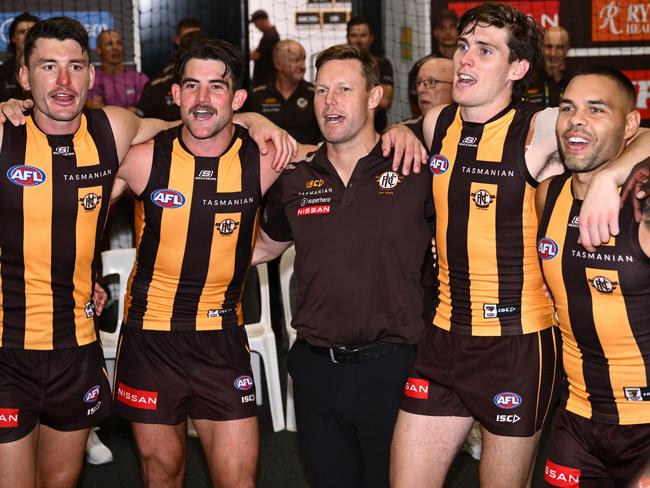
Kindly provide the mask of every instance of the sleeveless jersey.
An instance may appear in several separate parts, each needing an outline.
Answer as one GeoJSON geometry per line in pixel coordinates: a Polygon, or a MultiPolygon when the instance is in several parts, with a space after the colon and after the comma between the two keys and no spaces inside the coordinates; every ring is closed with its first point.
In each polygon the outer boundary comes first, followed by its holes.
{"type": "Polygon", "coordinates": [[[118,160],[113,134],[108,120],[103,110],[87,110],[82,114],[80,127],[73,135],[45,135],[28,115],[25,126],[15,127],[6,121],[0,156],[0,273],[0,347],[48,350],[85,345],[97,340],[94,321],[93,287],[101,235],[106,220],[111,190],[118,166],[118,160]]]}
{"type": "Polygon", "coordinates": [[[243,325],[240,297],[254,244],[261,196],[259,150],[245,130],[237,125],[230,145],[220,157],[196,157],[186,148],[181,139],[181,125],[161,133],[155,138],[152,169],[147,186],[136,202],[136,219],[137,259],[129,280],[125,303],[125,325],[133,327],[152,330],[213,330],[243,325]]]}
{"type": "Polygon", "coordinates": [[[532,116],[539,108],[523,102],[508,107],[484,124],[462,121],[458,105],[453,104],[442,110],[436,124],[429,167],[433,174],[433,193],[436,216],[436,239],[439,267],[439,297],[433,321],[434,325],[446,330],[463,334],[481,336],[517,335],[539,331],[551,326],[553,309],[544,296],[542,275],[536,253],[537,220],[534,203],[537,183],[528,172],[525,162],[525,144],[532,116]]]}
{"type": "Polygon", "coordinates": [[[581,202],[573,198],[570,172],[554,179],[550,184],[539,232],[538,249],[547,283],[555,299],[563,342],[563,361],[569,387],[565,393],[566,408],[577,415],[603,422],[618,424],[650,423],[650,260],[640,248],[638,236],[639,225],[634,220],[631,201],[625,205],[619,216],[621,233],[591,254],[577,243],[579,218],[581,202]]]}

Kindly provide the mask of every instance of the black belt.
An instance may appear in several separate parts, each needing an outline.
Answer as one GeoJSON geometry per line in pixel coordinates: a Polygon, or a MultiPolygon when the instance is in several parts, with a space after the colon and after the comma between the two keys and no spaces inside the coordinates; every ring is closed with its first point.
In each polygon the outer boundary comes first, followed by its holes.
{"type": "Polygon", "coordinates": [[[340,346],[331,348],[311,345],[302,338],[297,338],[297,342],[310,351],[329,359],[334,363],[347,364],[354,364],[368,360],[386,357],[399,348],[406,346],[398,344],[386,342],[379,342],[357,345],[340,346]]]}

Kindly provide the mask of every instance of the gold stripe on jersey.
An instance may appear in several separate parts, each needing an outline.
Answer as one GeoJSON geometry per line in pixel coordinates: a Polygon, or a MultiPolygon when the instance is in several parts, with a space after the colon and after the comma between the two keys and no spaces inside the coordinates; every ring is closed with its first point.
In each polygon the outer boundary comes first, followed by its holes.
{"type": "Polygon", "coordinates": [[[630,324],[623,294],[620,286],[615,285],[621,282],[618,271],[586,268],[585,272],[587,280],[591,283],[595,279],[603,277],[615,284],[612,292],[604,294],[599,292],[593,285],[589,287],[592,299],[594,322],[599,340],[609,364],[609,374],[612,390],[615,394],[618,413],[622,423],[644,423],[650,421],[650,407],[640,407],[638,402],[626,401],[623,388],[633,386],[648,386],[645,369],[638,366],[644,364],[644,359],[636,341],[630,324]],[[621,343],[623,338],[627,338],[624,348],[621,343]]]}
{"type": "MultiPolygon", "coordinates": [[[[467,244],[469,271],[470,276],[479,277],[470,288],[470,299],[472,304],[481,304],[485,295],[494,292],[498,295],[498,283],[491,283],[497,269],[496,234],[496,206],[494,202],[485,208],[481,208],[476,205],[470,205],[467,232],[467,244]],[[495,245],[488,248],[484,245],[486,241],[495,245]]],[[[478,191],[488,192],[491,198],[498,198],[498,185],[475,182],[471,183],[471,195],[477,195],[478,191]]],[[[500,326],[498,321],[494,324],[475,329],[474,335],[482,335],[489,336],[500,335],[500,326]]]]}
{"type": "Polygon", "coordinates": [[[498,163],[502,161],[503,157],[503,151],[508,130],[504,130],[504,126],[507,129],[513,121],[516,111],[513,109],[502,117],[492,122],[485,125],[480,143],[477,149],[477,159],[481,161],[498,163]]]}
{"type": "MultiPolygon", "coordinates": [[[[225,301],[224,296],[234,275],[236,259],[236,247],[232,246],[232,241],[238,242],[241,217],[241,212],[233,213],[215,213],[213,231],[207,275],[198,306],[196,325],[196,330],[210,330],[215,328],[215,317],[209,314],[210,309],[222,309],[225,301]],[[228,221],[236,222],[236,225],[232,233],[224,235],[219,229],[228,221]]],[[[239,302],[237,308],[238,317],[241,314],[241,307],[239,302]]],[[[223,316],[218,316],[219,326],[223,321],[223,316]]]]}
{"type": "Polygon", "coordinates": [[[184,257],[191,211],[194,182],[195,164],[194,157],[183,150],[179,143],[178,139],[174,139],[173,145],[174,163],[171,165],[168,188],[178,191],[185,197],[185,203],[171,212],[162,212],[162,217],[160,225],[160,244],[157,251],[154,268],[154,274],[157,278],[150,286],[147,296],[149,307],[143,318],[143,329],[158,330],[171,330],[171,316],[162,314],[155,314],[150,310],[166,310],[170,296],[176,296],[184,257]]]}
{"type": "Polygon", "coordinates": [[[237,138],[230,149],[220,158],[217,177],[217,193],[242,192],[242,165],[240,159],[239,152],[242,145],[242,138],[237,138]]]}
{"type": "Polygon", "coordinates": [[[25,225],[30,227],[23,230],[23,238],[25,299],[25,345],[34,344],[33,348],[52,349],[53,341],[53,301],[51,284],[52,222],[53,209],[50,203],[53,199],[52,164],[52,151],[46,137],[34,124],[31,117],[26,117],[27,139],[25,157],[25,164],[39,168],[46,176],[44,182],[23,192],[23,209],[25,225]]]}
{"type": "MultiPolygon", "coordinates": [[[[88,294],[93,291],[92,275],[92,263],[94,256],[94,248],[83,244],[94,241],[100,212],[98,208],[93,211],[86,211],[80,204],[76,220],[76,248],[75,265],[73,279],[74,288],[73,293],[75,304],[84,303],[88,298],[88,294]]],[[[93,341],[95,337],[94,322],[92,317],[88,317],[83,308],[76,306],[75,311],[75,333],[78,344],[86,344],[93,341]]],[[[101,184],[100,186],[79,188],[77,198],[80,203],[91,194],[104,199],[101,184]]],[[[75,147],[75,151],[79,160],[84,160],[85,155],[75,147]]],[[[99,159],[97,154],[97,163],[99,159]]]]}
{"type": "MultiPolygon", "coordinates": [[[[540,288],[544,285],[539,263],[536,246],[524,246],[523,273],[523,282],[521,302],[521,315],[528,318],[522,324],[522,331],[525,334],[543,329],[549,326],[549,315],[539,313],[539,302],[540,288]]],[[[527,184],[524,192],[522,216],[523,242],[536,242],[537,237],[538,219],[535,204],[536,189],[527,184]]]]}
{"type": "MultiPolygon", "coordinates": [[[[435,325],[449,331],[451,327],[451,296],[449,266],[446,246],[437,244],[439,275],[439,292],[440,300],[436,310],[435,325]]],[[[462,130],[462,125],[459,111],[457,111],[454,121],[449,128],[442,144],[441,154],[445,154],[448,159],[450,167],[446,172],[451,172],[455,163],[462,130]]],[[[433,197],[436,208],[448,208],[446,200],[449,190],[450,178],[440,178],[434,175],[432,185],[433,197]]],[[[442,243],[446,239],[448,227],[448,217],[436,218],[436,243],[442,243]]]]}

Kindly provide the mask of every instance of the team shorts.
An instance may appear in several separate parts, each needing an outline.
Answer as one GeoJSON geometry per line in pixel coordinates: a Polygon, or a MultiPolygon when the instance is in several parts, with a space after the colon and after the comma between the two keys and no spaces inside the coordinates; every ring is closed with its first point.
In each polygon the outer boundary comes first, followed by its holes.
{"type": "Polygon", "coordinates": [[[27,436],[39,423],[60,431],[73,431],[85,429],[98,424],[111,414],[111,393],[102,350],[97,341],[84,346],[51,350],[31,350],[0,348],[0,443],[9,443],[27,436]]]}
{"type": "Polygon", "coordinates": [[[522,335],[490,337],[465,335],[449,332],[435,326],[428,326],[418,346],[418,353],[414,369],[407,382],[401,407],[404,411],[420,415],[472,417],[491,433],[502,436],[530,437],[541,429],[557,398],[558,382],[561,377],[561,354],[559,333],[554,326],[539,332],[522,335]]]}
{"type": "Polygon", "coordinates": [[[255,388],[250,362],[250,355],[246,333],[244,327],[205,331],[158,331],[138,329],[126,326],[122,328],[117,357],[114,387],[114,410],[120,416],[132,422],[176,425],[188,418],[220,421],[247,418],[256,416],[255,388]]]}
{"type": "Polygon", "coordinates": [[[544,476],[545,486],[562,487],[626,487],[639,478],[650,459],[650,424],[625,425],[611,424],[588,419],[568,411],[564,408],[559,408],[552,421],[544,476]]]}

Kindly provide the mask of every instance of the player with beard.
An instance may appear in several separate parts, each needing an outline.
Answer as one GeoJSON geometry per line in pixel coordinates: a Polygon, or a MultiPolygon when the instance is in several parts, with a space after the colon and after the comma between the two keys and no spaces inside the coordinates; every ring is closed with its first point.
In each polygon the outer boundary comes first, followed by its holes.
{"type": "Polygon", "coordinates": [[[544,479],[547,486],[627,486],[640,475],[650,456],[650,389],[647,381],[650,362],[650,204],[645,198],[642,224],[635,222],[632,202],[628,202],[622,207],[619,234],[593,252],[587,252],[577,242],[578,229],[576,223],[589,182],[596,173],[606,168],[636,134],[639,128],[640,114],[635,108],[635,92],[632,82],[619,71],[606,67],[581,69],[569,84],[560,102],[556,131],[564,163],[570,171],[541,183],[536,196],[539,219],[538,250],[546,282],[555,299],[562,339],[563,362],[566,379],[562,392],[562,403],[552,422],[544,479]]]}
{"type": "Polygon", "coordinates": [[[118,183],[126,184],[136,196],[138,252],[126,295],[124,321],[117,363],[114,396],[116,413],[132,422],[141,462],[145,487],[182,486],[185,464],[185,425],[188,415],[193,421],[204,449],[214,486],[254,486],[258,451],[258,432],[254,387],[240,298],[255,238],[255,228],[262,196],[278,175],[271,168],[272,153],[262,156],[245,129],[233,125],[233,112],[243,105],[247,92],[241,88],[244,63],[238,50],[225,42],[207,39],[196,42],[180,53],[172,93],[180,109],[183,124],[159,134],[153,141],[131,148],[118,174],[118,183]]]}

